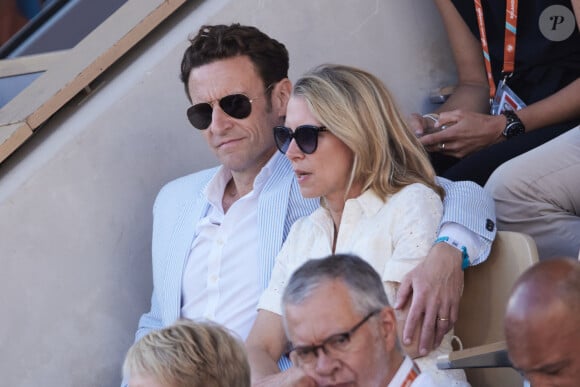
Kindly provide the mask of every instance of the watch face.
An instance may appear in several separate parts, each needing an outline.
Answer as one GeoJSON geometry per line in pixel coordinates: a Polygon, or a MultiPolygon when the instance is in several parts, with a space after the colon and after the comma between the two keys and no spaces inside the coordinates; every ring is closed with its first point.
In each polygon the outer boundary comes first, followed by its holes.
{"type": "Polygon", "coordinates": [[[504,135],[508,138],[510,138],[524,133],[524,128],[522,124],[518,122],[511,123],[513,124],[508,125],[504,131],[504,135]]]}
{"type": "Polygon", "coordinates": [[[506,117],[506,126],[502,134],[508,139],[515,136],[525,133],[525,128],[523,124],[519,119],[515,113],[510,111],[502,112],[506,117]]]}

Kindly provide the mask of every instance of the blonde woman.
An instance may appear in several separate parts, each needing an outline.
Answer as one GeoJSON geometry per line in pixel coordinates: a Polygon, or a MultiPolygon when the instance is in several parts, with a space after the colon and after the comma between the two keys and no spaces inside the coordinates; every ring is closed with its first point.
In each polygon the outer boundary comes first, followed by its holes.
{"type": "MultiPolygon", "coordinates": [[[[349,253],[358,255],[370,263],[381,276],[390,302],[394,303],[397,288],[402,278],[426,256],[435,238],[442,213],[443,190],[435,183],[435,174],[423,148],[407,127],[389,92],[380,80],[363,70],[339,65],[323,65],[311,71],[297,81],[288,105],[285,125],[273,128],[277,147],[291,161],[303,197],[321,197],[322,207],[294,224],[277,258],[269,286],[260,299],[258,316],[246,342],[251,365],[253,382],[262,385],[314,385],[312,380],[295,367],[280,374],[275,362],[288,348],[281,317],[281,297],[287,282],[293,272],[310,258],[320,258],[330,254],[349,253]]],[[[430,372],[441,385],[460,385],[466,381],[462,371],[436,371],[435,358],[440,352],[450,350],[450,338],[446,337],[442,346],[417,362],[424,372],[430,372]]],[[[319,350],[319,361],[333,361],[330,371],[337,384],[359,383],[361,378],[339,358],[329,358],[319,350]]],[[[405,348],[409,354],[416,356],[417,336],[413,344],[405,348]]],[[[320,332],[320,342],[327,337],[340,332],[320,332]]],[[[302,346],[321,343],[297,343],[302,346]]],[[[404,319],[404,312],[398,317],[404,319]]]]}

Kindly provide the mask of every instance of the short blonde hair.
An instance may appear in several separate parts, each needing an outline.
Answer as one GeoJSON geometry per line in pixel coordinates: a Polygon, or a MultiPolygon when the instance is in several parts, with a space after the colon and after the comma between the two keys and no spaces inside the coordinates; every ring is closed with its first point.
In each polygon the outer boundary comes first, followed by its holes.
{"type": "Polygon", "coordinates": [[[362,183],[362,190],[372,189],[384,200],[404,187],[413,183],[421,183],[431,188],[443,198],[444,190],[435,183],[435,172],[422,145],[408,127],[397,107],[392,96],[383,83],[375,76],[361,69],[340,65],[326,64],[317,67],[302,76],[296,83],[293,90],[293,96],[304,98],[314,116],[332,133],[354,152],[354,161],[350,179],[350,186],[356,181],[362,183]]]}
{"type": "Polygon", "coordinates": [[[246,354],[242,343],[223,327],[211,322],[197,322],[183,319],[170,326],[160,330],[150,332],[135,343],[128,351],[123,367],[123,374],[125,381],[136,375],[151,377],[165,386],[178,387],[250,387],[250,369],[246,354]]]}

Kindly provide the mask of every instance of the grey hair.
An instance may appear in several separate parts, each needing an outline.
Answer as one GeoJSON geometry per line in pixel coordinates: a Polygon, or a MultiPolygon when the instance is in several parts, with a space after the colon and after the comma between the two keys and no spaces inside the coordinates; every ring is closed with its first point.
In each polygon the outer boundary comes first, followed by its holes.
{"type": "Polygon", "coordinates": [[[283,293],[282,301],[283,311],[286,304],[301,304],[306,299],[323,283],[327,281],[340,280],[344,282],[348,289],[355,311],[363,316],[374,310],[381,309],[389,305],[381,278],[371,265],[356,255],[348,254],[338,254],[319,259],[311,259],[305,263],[293,273],[283,293]]]}

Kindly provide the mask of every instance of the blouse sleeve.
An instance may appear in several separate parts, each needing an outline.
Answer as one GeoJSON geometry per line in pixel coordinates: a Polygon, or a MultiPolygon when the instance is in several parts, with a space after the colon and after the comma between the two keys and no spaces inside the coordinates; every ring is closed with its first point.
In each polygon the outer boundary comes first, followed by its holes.
{"type": "Polygon", "coordinates": [[[400,192],[394,197],[396,208],[394,215],[392,231],[393,251],[391,258],[387,262],[382,276],[384,281],[390,281],[400,283],[405,274],[414,268],[419,262],[425,258],[436,237],[443,210],[441,199],[435,192],[426,186],[419,184],[413,184],[400,192]]]}

